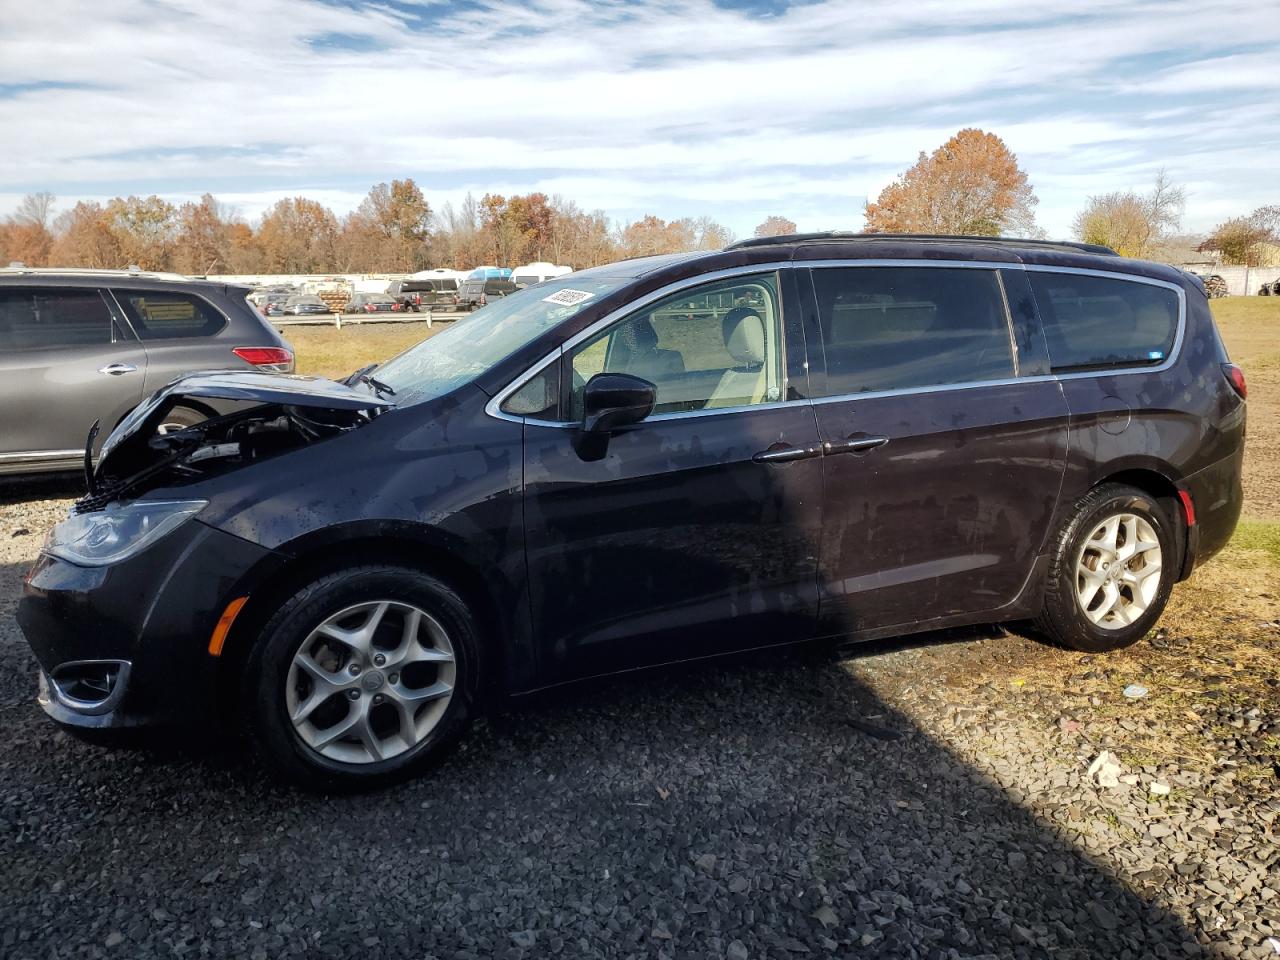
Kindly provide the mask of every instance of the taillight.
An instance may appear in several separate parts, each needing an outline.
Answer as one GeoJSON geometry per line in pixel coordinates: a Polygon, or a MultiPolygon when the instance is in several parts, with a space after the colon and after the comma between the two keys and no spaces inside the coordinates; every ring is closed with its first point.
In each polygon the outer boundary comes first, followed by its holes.
{"type": "Polygon", "coordinates": [[[232,352],[237,356],[264,372],[279,373],[287,373],[293,369],[294,357],[290,350],[279,347],[236,347],[232,352]]]}
{"type": "Polygon", "coordinates": [[[481,294],[478,301],[479,306],[483,306],[487,305],[487,298],[485,294],[481,294]]]}
{"type": "Polygon", "coordinates": [[[1244,374],[1241,368],[1234,364],[1230,363],[1226,363],[1221,366],[1224,373],[1235,392],[1243,399],[1247,397],[1247,386],[1244,374]]]}

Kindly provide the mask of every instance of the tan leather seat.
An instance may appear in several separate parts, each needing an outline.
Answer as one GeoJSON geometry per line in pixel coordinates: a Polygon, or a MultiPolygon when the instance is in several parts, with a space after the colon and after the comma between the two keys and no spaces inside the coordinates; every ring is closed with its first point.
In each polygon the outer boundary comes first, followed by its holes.
{"type": "Polygon", "coordinates": [[[727,351],[736,365],[725,372],[706,404],[704,408],[722,408],[762,403],[767,388],[766,379],[767,341],[764,321],[755,310],[745,307],[737,307],[727,312],[722,321],[722,333],[727,351]]]}

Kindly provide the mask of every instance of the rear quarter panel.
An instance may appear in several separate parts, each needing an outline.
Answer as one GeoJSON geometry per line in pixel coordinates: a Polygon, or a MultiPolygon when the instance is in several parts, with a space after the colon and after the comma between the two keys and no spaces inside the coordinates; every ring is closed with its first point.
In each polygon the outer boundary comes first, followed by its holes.
{"type": "Polygon", "coordinates": [[[1239,512],[1239,464],[1244,442],[1244,404],[1229,387],[1220,365],[1226,360],[1203,293],[1185,284],[1185,325],[1181,347],[1167,370],[1109,374],[1099,373],[1064,375],[1060,380],[1070,412],[1071,437],[1063,499],[1064,509],[1094,485],[1120,472],[1145,469],[1159,474],[1177,486],[1192,488],[1196,475],[1222,464],[1211,496],[1196,496],[1197,520],[1216,541],[1228,538],[1239,512]],[[1231,494],[1232,476],[1237,492],[1231,494]]]}

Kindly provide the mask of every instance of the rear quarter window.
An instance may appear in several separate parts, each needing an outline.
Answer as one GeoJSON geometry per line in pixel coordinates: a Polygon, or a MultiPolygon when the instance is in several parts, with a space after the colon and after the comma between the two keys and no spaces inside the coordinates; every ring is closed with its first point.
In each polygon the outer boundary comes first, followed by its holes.
{"type": "Polygon", "coordinates": [[[161,291],[118,290],[113,291],[141,340],[155,340],[212,336],[222,330],[227,320],[208,303],[194,295],[161,291]]]}
{"type": "Polygon", "coordinates": [[[1134,280],[1031,270],[1028,275],[1037,304],[1053,371],[1100,369],[1118,366],[1158,365],[1170,356],[1176,338],[1180,314],[1179,294],[1167,287],[1134,280]]]}

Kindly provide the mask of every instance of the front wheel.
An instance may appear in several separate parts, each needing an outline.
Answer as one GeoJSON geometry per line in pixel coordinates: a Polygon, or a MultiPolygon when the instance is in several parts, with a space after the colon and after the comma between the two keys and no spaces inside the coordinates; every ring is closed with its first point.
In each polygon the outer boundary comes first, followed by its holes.
{"type": "Polygon", "coordinates": [[[1129,646],[1144,636],[1160,616],[1169,598],[1176,572],[1176,549],[1173,525],[1155,499],[1134,487],[1115,483],[1098,486],[1077,501],[1055,538],[1044,604],[1037,626],[1059,644],[1088,652],[1104,652],[1129,646]]]}
{"type": "Polygon", "coordinates": [[[273,772],[316,789],[359,789],[380,786],[410,777],[440,758],[463,735],[475,701],[479,675],[479,643],[465,603],[448,585],[422,572],[397,567],[361,566],[326,575],[292,594],[266,623],[247,660],[242,689],[249,732],[273,772]]]}

